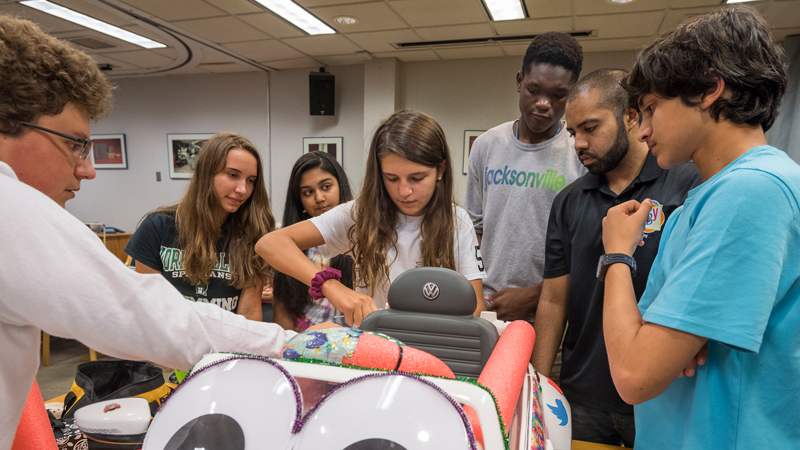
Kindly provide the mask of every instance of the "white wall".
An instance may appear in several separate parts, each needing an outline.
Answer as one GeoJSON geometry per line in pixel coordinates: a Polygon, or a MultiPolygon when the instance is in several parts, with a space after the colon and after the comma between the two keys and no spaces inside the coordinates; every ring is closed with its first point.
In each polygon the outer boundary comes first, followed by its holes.
{"type": "Polygon", "coordinates": [[[302,154],[302,137],[343,137],[344,155],[344,166],[355,192],[359,190],[365,164],[363,157],[364,141],[363,121],[364,77],[363,65],[330,67],[325,70],[335,76],[335,116],[310,116],[309,111],[309,88],[308,79],[309,69],[286,70],[270,74],[271,145],[272,153],[271,159],[272,173],[271,199],[273,213],[278,222],[282,221],[285,200],[290,172],[294,163],[302,154]]]}
{"type": "MultiPolygon", "coordinates": [[[[169,179],[167,144],[167,133],[211,133],[231,130],[248,137],[259,150],[266,168],[266,183],[276,220],[281,221],[291,167],[302,154],[302,137],[344,137],[344,166],[356,193],[360,188],[365,165],[365,152],[373,132],[366,124],[373,123],[365,115],[365,71],[363,65],[328,67],[328,71],[336,76],[336,108],[334,116],[309,116],[308,69],[287,70],[271,73],[249,73],[176,76],[119,80],[114,110],[108,119],[92,126],[93,134],[126,133],[129,170],[98,170],[96,180],[84,181],[76,198],[67,203],[67,209],[83,221],[102,222],[131,232],[145,213],[159,206],[176,202],[181,196],[189,181],[169,179]],[[156,182],[156,171],[161,171],[162,181],[156,182]]],[[[398,107],[424,111],[438,120],[446,133],[453,157],[457,202],[464,203],[466,176],[461,174],[464,130],[484,130],[519,117],[515,77],[523,59],[519,57],[400,63],[395,84],[386,88],[396,90],[398,107]]],[[[636,52],[586,53],[583,74],[602,67],[630,68],[636,52]]]]}
{"type": "MultiPolygon", "coordinates": [[[[499,124],[519,118],[518,95],[516,91],[516,73],[521,69],[523,56],[513,57],[404,63],[401,67],[400,84],[400,104],[402,108],[419,110],[430,115],[439,122],[446,134],[452,155],[455,177],[456,201],[463,206],[466,192],[466,176],[462,173],[464,130],[486,130],[499,124]]],[[[636,51],[588,53],[584,55],[583,75],[600,68],[619,68],[629,70],[632,66],[636,51]]]]}
{"type": "Polygon", "coordinates": [[[67,203],[67,209],[83,222],[100,222],[132,232],[143,215],[154,208],[179,201],[189,180],[173,180],[169,178],[167,133],[214,133],[222,131],[231,131],[239,133],[251,140],[267,162],[269,154],[269,116],[268,73],[255,73],[191,75],[116,80],[115,105],[110,117],[92,126],[92,134],[109,134],[124,133],[126,137],[128,170],[97,170],[97,179],[83,182],[75,198],[67,203]],[[161,182],[156,181],[156,171],[161,172],[161,182]]]}

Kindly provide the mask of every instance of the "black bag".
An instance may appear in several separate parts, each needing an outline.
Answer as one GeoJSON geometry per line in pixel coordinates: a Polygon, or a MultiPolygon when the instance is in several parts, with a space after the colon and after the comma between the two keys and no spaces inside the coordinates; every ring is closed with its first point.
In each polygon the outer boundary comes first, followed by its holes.
{"type": "Polygon", "coordinates": [[[133,397],[145,398],[149,404],[152,417],[165,397],[172,391],[163,379],[162,369],[145,362],[119,360],[117,361],[94,361],[83,363],[78,366],[74,382],[69,392],[65,398],[62,419],[73,418],[75,411],[84,406],[98,402],[114,399],[133,397]]]}

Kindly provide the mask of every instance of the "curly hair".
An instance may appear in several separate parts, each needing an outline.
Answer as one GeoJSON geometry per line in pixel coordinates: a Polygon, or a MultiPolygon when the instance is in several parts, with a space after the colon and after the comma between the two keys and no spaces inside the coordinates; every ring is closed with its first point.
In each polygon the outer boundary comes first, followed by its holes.
{"type": "Polygon", "coordinates": [[[622,83],[632,100],[638,102],[642,96],[652,93],[668,99],[678,97],[689,107],[699,104],[703,95],[716,84],[719,76],[733,92],[729,98],[720,97],[710,106],[710,113],[716,122],[722,117],[736,124],[760,125],[765,132],[772,126],[779,112],[779,107],[787,86],[787,63],[784,51],[774,40],[767,22],[756,10],[746,6],[733,6],[688,19],[658,38],[641,51],[630,74],[622,83]]]}
{"type": "Polygon", "coordinates": [[[356,285],[376,291],[380,282],[389,283],[389,266],[394,262],[387,260],[388,249],[396,247],[397,235],[395,231],[399,209],[391,198],[383,182],[381,160],[386,155],[393,154],[426,167],[435,168],[445,165],[441,180],[437,181],[434,193],[423,211],[421,252],[422,266],[456,269],[454,252],[455,218],[453,198],[453,172],[449,149],[444,132],[435,119],[421,112],[403,110],[394,113],[377,128],[371,143],[361,193],[357,198],[351,213],[355,223],[348,232],[357,270],[356,285]]]}
{"type": "Polygon", "coordinates": [[[264,183],[264,173],[260,156],[253,144],[246,138],[235,133],[223,132],[213,136],[204,143],[200,151],[192,178],[185,194],[177,205],[161,207],[152,213],[174,212],[179,244],[182,251],[186,279],[193,285],[207,284],[214,267],[217,263],[217,244],[220,238],[222,228],[215,218],[219,203],[214,186],[214,177],[224,169],[229,152],[234,149],[242,149],[253,155],[257,164],[257,177],[252,194],[235,212],[228,215],[225,224],[230,230],[229,241],[222,244],[229,249],[231,279],[230,285],[238,289],[253,287],[257,284],[267,284],[269,277],[269,268],[266,262],[254,252],[255,245],[259,238],[275,229],[275,224],[264,183]]]}
{"type": "Polygon", "coordinates": [[[69,44],[47,34],[32,22],[0,14],[0,92],[0,132],[13,138],[23,132],[22,122],[32,123],[42,116],[60,114],[68,103],[87,113],[89,119],[96,121],[106,116],[113,102],[112,89],[105,76],[97,67],[95,60],[85,53],[74,48],[69,44]]]}
{"type": "Polygon", "coordinates": [[[573,75],[572,82],[577,81],[582,70],[583,54],[582,47],[574,37],[566,33],[556,32],[548,32],[535,37],[527,49],[523,61],[522,74],[526,76],[533,64],[548,64],[562,67],[570,71],[573,75]]]}

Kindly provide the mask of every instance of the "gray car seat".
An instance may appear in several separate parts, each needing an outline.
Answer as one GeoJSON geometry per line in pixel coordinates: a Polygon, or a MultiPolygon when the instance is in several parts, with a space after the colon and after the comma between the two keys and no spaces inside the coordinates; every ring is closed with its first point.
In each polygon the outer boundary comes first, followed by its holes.
{"type": "Polygon", "coordinates": [[[395,279],[388,292],[388,302],[391,308],[370,313],[360,326],[362,330],[379,332],[399,340],[409,346],[429,353],[439,358],[459,377],[477,378],[499,339],[497,329],[488,321],[472,316],[476,306],[476,296],[473,287],[462,275],[449,269],[429,267],[421,267],[406,271],[395,279]]]}

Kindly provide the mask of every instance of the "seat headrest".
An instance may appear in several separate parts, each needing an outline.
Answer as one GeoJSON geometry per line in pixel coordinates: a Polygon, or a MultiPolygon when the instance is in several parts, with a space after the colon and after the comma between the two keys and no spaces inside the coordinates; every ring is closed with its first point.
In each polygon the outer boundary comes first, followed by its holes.
{"type": "Polygon", "coordinates": [[[475,291],[469,281],[462,275],[452,270],[434,267],[419,267],[403,272],[392,283],[388,292],[388,299],[389,307],[393,310],[459,316],[472,315],[476,308],[476,296],[475,291]]]}

